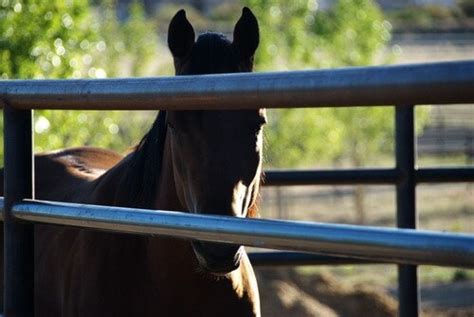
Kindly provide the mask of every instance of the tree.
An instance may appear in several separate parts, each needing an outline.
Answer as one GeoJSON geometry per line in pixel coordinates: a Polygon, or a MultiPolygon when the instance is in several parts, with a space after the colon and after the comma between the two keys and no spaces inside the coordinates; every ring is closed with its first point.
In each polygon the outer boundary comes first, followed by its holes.
{"type": "MultiPolygon", "coordinates": [[[[294,69],[368,65],[378,62],[380,53],[390,38],[390,24],[384,20],[381,12],[371,0],[339,0],[327,11],[318,10],[318,5],[316,1],[249,0],[245,2],[254,9],[259,18],[262,35],[261,43],[256,60],[257,70],[294,69]]],[[[277,167],[291,167],[326,162],[331,162],[347,155],[355,143],[359,149],[364,142],[374,142],[370,146],[372,152],[386,150],[375,145],[380,143],[380,139],[374,140],[373,134],[386,135],[386,131],[392,131],[393,127],[386,118],[390,118],[393,114],[389,108],[361,108],[357,109],[322,109],[317,111],[305,109],[272,111],[270,125],[267,131],[267,157],[270,164],[277,167]],[[294,151],[299,154],[280,155],[278,149],[285,149],[286,153],[294,151]],[[364,133],[363,138],[358,135],[354,137],[354,129],[364,133]],[[365,130],[359,126],[364,123],[373,125],[365,130]],[[374,125],[382,116],[386,117],[375,127],[374,125]],[[322,145],[320,139],[327,139],[322,145]],[[331,144],[331,148],[327,149],[327,143],[331,144]]]]}
{"type": "MultiPolygon", "coordinates": [[[[156,64],[159,44],[150,22],[146,20],[141,6],[136,3],[132,4],[130,18],[123,24],[119,23],[115,14],[114,2],[108,1],[104,11],[92,10],[87,0],[67,1],[58,0],[50,1],[20,1],[4,1],[0,8],[0,76],[5,79],[60,78],[101,78],[109,76],[143,75],[148,74],[150,69],[156,69],[150,64],[156,64]],[[129,68],[117,66],[126,64],[129,68]]],[[[146,122],[152,121],[153,116],[148,113],[136,116],[131,116],[125,112],[112,111],[105,113],[89,111],[45,111],[35,112],[36,152],[80,145],[93,145],[106,147],[122,151],[134,144],[145,132],[146,122]]],[[[3,145],[0,150],[0,158],[3,159],[3,145]]]]}
{"type": "Polygon", "coordinates": [[[114,0],[106,0],[98,11],[98,16],[101,21],[98,24],[98,33],[100,34],[104,49],[102,54],[96,54],[95,58],[98,62],[107,72],[107,77],[151,76],[158,73],[169,72],[169,66],[172,62],[171,56],[168,52],[166,47],[159,42],[159,37],[155,26],[152,20],[147,18],[143,7],[138,1],[134,1],[129,5],[128,16],[124,22],[118,22],[117,15],[116,4],[114,0]]]}
{"type": "MultiPolygon", "coordinates": [[[[277,70],[370,65],[389,61],[381,55],[390,37],[391,24],[385,20],[381,11],[372,0],[339,0],[326,11],[319,10],[317,0],[297,0],[289,2],[281,0],[247,0],[243,1],[255,10],[259,20],[262,34],[261,43],[256,60],[257,70],[277,70]]],[[[276,167],[289,167],[334,164],[347,164],[356,167],[377,163],[378,158],[393,150],[393,122],[394,112],[392,107],[348,108],[340,108],[277,110],[269,111],[269,125],[266,131],[266,157],[269,165],[276,167]]],[[[363,203],[363,189],[359,185],[355,192],[355,203],[358,222],[364,222],[363,203]]]]}
{"type": "Polygon", "coordinates": [[[61,0],[43,1],[4,1],[0,7],[0,75],[3,79],[14,78],[62,78],[71,76],[82,77],[88,63],[88,59],[80,58],[94,51],[93,47],[85,46],[85,41],[94,41],[97,37],[96,30],[90,22],[91,18],[87,1],[83,0],[71,1],[66,2],[61,0]]]}
{"type": "MultiPolygon", "coordinates": [[[[72,76],[77,77],[82,77],[88,61],[85,57],[91,52],[91,48],[84,46],[85,41],[94,41],[96,37],[94,29],[90,27],[90,15],[88,9],[87,1],[82,0],[66,3],[60,0],[42,1],[4,1],[0,7],[0,76],[4,79],[63,78],[72,76]]],[[[3,143],[0,149],[0,156],[3,161],[3,143]]],[[[1,121],[3,133],[3,117],[1,121]]]]}

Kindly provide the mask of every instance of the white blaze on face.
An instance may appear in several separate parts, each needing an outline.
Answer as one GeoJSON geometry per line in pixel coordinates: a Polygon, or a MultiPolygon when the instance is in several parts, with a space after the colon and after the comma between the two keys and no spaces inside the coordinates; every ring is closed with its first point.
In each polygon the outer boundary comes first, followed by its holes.
{"type": "Polygon", "coordinates": [[[245,218],[247,213],[246,206],[247,208],[247,195],[248,187],[243,184],[240,180],[234,188],[232,204],[232,210],[237,213],[235,216],[243,218],[245,218]]]}

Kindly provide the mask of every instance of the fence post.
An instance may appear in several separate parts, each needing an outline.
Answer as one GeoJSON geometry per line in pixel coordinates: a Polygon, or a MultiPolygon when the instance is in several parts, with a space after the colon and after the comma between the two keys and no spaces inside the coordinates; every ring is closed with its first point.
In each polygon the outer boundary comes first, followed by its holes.
{"type": "MultiPolygon", "coordinates": [[[[401,176],[396,188],[397,218],[397,226],[400,228],[408,228],[415,229],[417,225],[416,202],[415,157],[416,153],[415,146],[414,105],[406,105],[395,107],[395,135],[396,167],[401,176]]],[[[398,265],[398,272],[399,316],[407,317],[418,316],[419,310],[419,290],[417,272],[417,266],[413,265],[398,265]]]]}
{"type": "Polygon", "coordinates": [[[4,223],[4,317],[12,316],[19,317],[34,316],[34,252],[33,225],[22,223],[15,219],[11,211],[13,204],[24,198],[34,198],[34,180],[32,121],[32,110],[18,110],[6,105],[4,109],[4,149],[5,159],[4,180],[5,200],[4,223]]]}

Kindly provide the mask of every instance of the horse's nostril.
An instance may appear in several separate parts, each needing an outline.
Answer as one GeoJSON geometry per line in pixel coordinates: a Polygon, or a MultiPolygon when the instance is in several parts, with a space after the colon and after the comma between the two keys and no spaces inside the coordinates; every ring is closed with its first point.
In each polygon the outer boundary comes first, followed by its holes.
{"type": "Polygon", "coordinates": [[[229,244],[207,242],[193,241],[192,244],[195,254],[201,267],[212,273],[228,273],[238,268],[241,260],[243,249],[241,246],[229,244]]]}
{"type": "Polygon", "coordinates": [[[220,243],[204,242],[197,241],[193,242],[193,246],[199,251],[204,254],[215,259],[220,259],[224,260],[229,258],[233,258],[235,255],[240,253],[241,246],[237,245],[220,243]]]}

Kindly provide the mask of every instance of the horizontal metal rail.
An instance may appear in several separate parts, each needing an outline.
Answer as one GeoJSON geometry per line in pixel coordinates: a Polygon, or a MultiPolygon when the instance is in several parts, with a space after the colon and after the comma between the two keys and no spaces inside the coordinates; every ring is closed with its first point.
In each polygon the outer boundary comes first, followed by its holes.
{"type": "Polygon", "coordinates": [[[306,185],[339,185],[362,184],[394,184],[398,182],[399,174],[396,169],[357,169],[335,170],[282,170],[266,170],[264,174],[264,179],[263,184],[266,186],[283,186],[306,185]]]}
{"type": "MultiPolygon", "coordinates": [[[[313,170],[269,170],[265,172],[265,186],[271,186],[317,185],[366,184],[396,184],[399,175],[395,169],[352,169],[350,170],[321,171],[313,170]]],[[[291,252],[254,252],[249,254],[253,264],[259,266],[312,265],[328,265],[369,264],[384,263],[379,261],[370,261],[340,256],[333,256],[291,252]]],[[[474,169],[470,168],[424,168],[416,171],[416,178],[418,183],[447,182],[470,182],[474,181],[474,169]]],[[[4,200],[0,196],[0,220],[3,220],[3,208],[4,200]]]]}
{"type": "Polygon", "coordinates": [[[250,73],[129,79],[71,80],[16,80],[0,81],[0,100],[18,109],[123,109],[166,109],[170,110],[225,109],[285,108],[298,107],[425,104],[471,103],[474,99],[474,61],[461,61],[425,64],[343,68],[326,70],[296,71],[273,73],[250,73]]]}
{"type": "MultiPolygon", "coordinates": [[[[278,251],[276,252],[250,252],[249,257],[253,265],[258,266],[275,266],[296,265],[300,266],[309,265],[338,265],[361,264],[378,264],[375,262],[362,259],[338,256],[322,255],[308,253],[292,252],[284,252],[278,251]]],[[[0,196],[0,221],[3,221],[4,202],[4,198],[0,196]]]]}
{"type": "Polygon", "coordinates": [[[474,168],[465,167],[467,168],[427,168],[415,170],[415,181],[418,183],[430,183],[453,182],[474,182],[474,168]]]}
{"type": "MultiPolygon", "coordinates": [[[[269,186],[319,185],[341,185],[364,184],[397,184],[402,177],[401,173],[394,168],[383,168],[367,169],[362,168],[358,169],[322,170],[265,170],[264,185],[269,186]]],[[[415,179],[417,183],[465,182],[474,182],[474,168],[464,167],[457,167],[455,168],[422,168],[415,170],[415,179]]]]}
{"type": "Polygon", "coordinates": [[[20,220],[128,233],[172,236],[177,237],[239,244],[258,247],[301,251],[361,258],[370,260],[409,264],[424,264],[474,268],[474,236],[470,235],[405,229],[379,228],[375,227],[343,225],[260,219],[244,219],[233,217],[203,215],[175,212],[66,203],[26,200],[13,206],[13,214],[20,220]]]}
{"type": "Polygon", "coordinates": [[[343,265],[366,264],[388,264],[385,262],[378,262],[355,258],[331,256],[308,253],[279,251],[277,252],[249,252],[249,258],[253,266],[292,266],[327,265],[343,265]]]}

